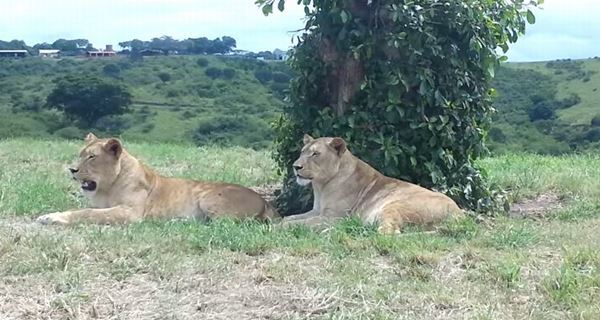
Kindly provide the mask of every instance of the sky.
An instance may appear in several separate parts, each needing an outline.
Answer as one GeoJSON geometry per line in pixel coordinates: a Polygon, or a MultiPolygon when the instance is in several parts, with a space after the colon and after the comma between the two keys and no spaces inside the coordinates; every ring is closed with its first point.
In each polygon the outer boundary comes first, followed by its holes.
{"type": "MultiPolygon", "coordinates": [[[[0,40],[20,39],[31,45],[42,42],[52,42],[59,38],[73,39],[86,38],[97,47],[102,47],[135,38],[145,40],[166,35],[179,39],[202,37],[215,38],[225,35],[235,37],[239,48],[253,51],[272,50],[276,48],[285,49],[292,45],[293,31],[303,28],[303,12],[300,6],[295,5],[296,0],[288,0],[286,11],[265,17],[252,0],[104,0],[100,1],[68,0],[51,1],[45,0],[0,0],[0,40]]],[[[534,61],[567,58],[586,58],[600,55],[600,0],[545,0],[542,10],[535,10],[537,21],[508,53],[510,61],[534,61]]]]}

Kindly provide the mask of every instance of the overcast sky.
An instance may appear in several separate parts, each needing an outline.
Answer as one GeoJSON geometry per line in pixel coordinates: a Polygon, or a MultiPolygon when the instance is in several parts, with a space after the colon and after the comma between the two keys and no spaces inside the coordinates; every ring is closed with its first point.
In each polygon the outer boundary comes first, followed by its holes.
{"type": "MultiPolygon", "coordinates": [[[[0,0],[0,40],[21,39],[31,45],[41,42],[52,42],[59,38],[85,38],[98,47],[136,38],[144,40],[168,34],[178,39],[205,36],[211,38],[227,35],[236,38],[239,48],[255,51],[288,48],[291,44],[292,31],[302,28],[302,8],[295,5],[296,0],[288,0],[290,10],[265,17],[254,4],[254,0],[106,0],[99,1],[69,0],[50,1],[45,0],[0,0]]],[[[508,52],[511,61],[530,61],[563,58],[585,58],[600,55],[600,0],[545,0],[544,10],[536,11],[537,23],[529,28],[528,33],[508,52]]]]}

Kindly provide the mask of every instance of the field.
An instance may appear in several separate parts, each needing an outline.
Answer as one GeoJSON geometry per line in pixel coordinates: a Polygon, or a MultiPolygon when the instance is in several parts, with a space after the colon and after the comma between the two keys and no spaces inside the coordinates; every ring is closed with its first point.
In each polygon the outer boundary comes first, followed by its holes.
{"type": "MultiPolygon", "coordinates": [[[[444,225],[434,234],[412,229],[395,236],[378,235],[373,228],[349,219],[319,234],[304,228],[284,229],[247,222],[218,221],[208,224],[185,221],[153,221],[118,227],[98,226],[50,227],[38,225],[31,220],[38,214],[85,206],[77,187],[68,179],[65,168],[75,157],[79,142],[21,139],[0,140],[0,319],[305,319],[597,319],[600,309],[600,156],[596,154],[554,157],[509,154],[480,161],[492,180],[509,189],[515,204],[510,217],[488,219],[468,218],[461,222],[444,225]]],[[[200,148],[162,144],[126,143],[130,151],[165,175],[234,182],[249,186],[275,185],[280,179],[268,152],[239,148],[200,148]]]]}

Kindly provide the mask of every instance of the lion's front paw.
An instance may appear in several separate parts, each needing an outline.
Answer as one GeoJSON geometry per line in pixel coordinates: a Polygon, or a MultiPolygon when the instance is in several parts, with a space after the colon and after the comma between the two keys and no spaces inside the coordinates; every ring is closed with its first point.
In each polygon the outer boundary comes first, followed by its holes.
{"type": "Polygon", "coordinates": [[[40,223],[45,225],[54,224],[61,225],[65,225],[69,224],[69,220],[68,217],[69,213],[63,212],[55,212],[57,213],[52,213],[43,215],[37,218],[36,221],[40,223]]]}

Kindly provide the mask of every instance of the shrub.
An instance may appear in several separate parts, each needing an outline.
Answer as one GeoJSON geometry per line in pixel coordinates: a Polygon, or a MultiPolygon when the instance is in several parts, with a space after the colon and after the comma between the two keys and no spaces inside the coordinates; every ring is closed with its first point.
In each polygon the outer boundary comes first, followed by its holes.
{"type": "Polygon", "coordinates": [[[531,108],[528,114],[531,121],[544,120],[552,119],[556,117],[555,112],[553,108],[546,102],[536,104],[532,109],[531,108]]]}
{"type": "Polygon", "coordinates": [[[213,79],[216,79],[220,77],[222,73],[222,70],[218,68],[214,67],[210,67],[205,70],[205,74],[209,77],[213,79]]]}
{"type": "Polygon", "coordinates": [[[197,64],[201,67],[205,67],[209,65],[209,61],[205,58],[198,58],[196,62],[197,62],[197,64]]]}
{"type": "Polygon", "coordinates": [[[569,97],[564,99],[558,103],[558,107],[561,108],[569,108],[578,104],[581,102],[581,98],[576,94],[571,94],[569,97]]]}
{"type": "Polygon", "coordinates": [[[494,141],[502,143],[506,142],[506,137],[502,130],[498,128],[494,127],[492,127],[489,131],[488,136],[489,134],[490,139],[494,140],[494,141]]]}
{"type": "Polygon", "coordinates": [[[236,72],[234,69],[230,68],[227,68],[222,70],[222,78],[227,79],[229,80],[234,78],[236,74],[236,72]]]}
{"type": "Polygon", "coordinates": [[[585,140],[589,141],[590,142],[596,142],[600,141],[600,128],[591,128],[584,136],[585,140]]]}
{"type": "Polygon", "coordinates": [[[104,74],[110,77],[116,78],[119,77],[121,69],[118,65],[112,63],[104,66],[103,69],[102,68],[104,74]]]}
{"type": "Polygon", "coordinates": [[[591,121],[591,126],[594,127],[600,127],[600,114],[599,114],[595,116],[594,116],[591,121]]]}
{"type": "Polygon", "coordinates": [[[70,127],[65,127],[55,131],[53,134],[58,137],[66,139],[77,140],[81,139],[84,135],[84,132],[78,128],[73,126],[68,126],[70,127]]]}
{"type": "Polygon", "coordinates": [[[268,146],[272,137],[272,132],[269,126],[265,121],[253,116],[240,116],[220,115],[202,119],[192,134],[192,138],[195,143],[200,146],[210,144],[215,144],[228,146],[233,145],[248,146],[254,148],[263,148],[268,146]]]}
{"type": "Polygon", "coordinates": [[[147,123],[142,126],[141,131],[143,133],[148,133],[154,129],[155,128],[155,124],[153,123],[147,123]]]}
{"type": "Polygon", "coordinates": [[[110,115],[99,118],[96,122],[94,127],[108,134],[119,134],[123,131],[131,127],[131,120],[128,116],[113,115],[110,115]]]}
{"type": "Polygon", "coordinates": [[[166,72],[162,72],[158,74],[158,78],[164,83],[170,81],[172,78],[171,74],[170,74],[166,72]]]}
{"type": "Polygon", "coordinates": [[[255,79],[256,78],[260,83],[264,84],[268,82],[272,79],[272,75],[271,71],[265,69],[261,69],[254,72],[255,79]]]}
{"type": "Polygon", "coordinates": [[[275,82],[289,84],[290,80],[291,80],[291,76],[285,73],[281,72],[273,72],[272,75],[272,80],[275,82]]]}

